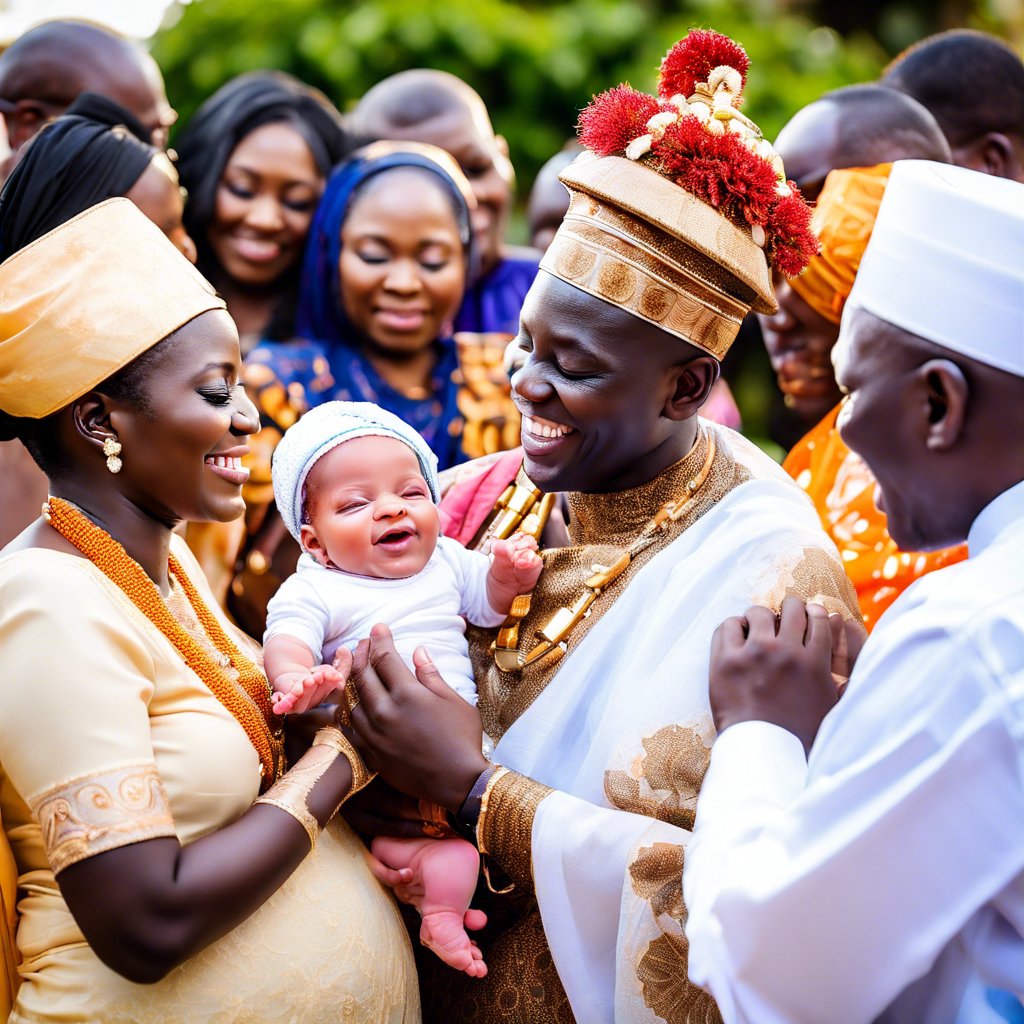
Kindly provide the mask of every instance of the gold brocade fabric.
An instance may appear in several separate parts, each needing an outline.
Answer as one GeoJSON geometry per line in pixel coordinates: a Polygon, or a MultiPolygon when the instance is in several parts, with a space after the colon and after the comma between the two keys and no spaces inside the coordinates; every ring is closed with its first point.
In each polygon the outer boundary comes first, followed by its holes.
{"type": "MultiPolygon", "coordinates": [[[[480,942],[490,971],[483,981],[464,980],[436,970],[431,964],[420,965],[425,1021],[471,1021],[475,1023],[542,1024],[574,1020],[552,960],[528,873],[533,817],[548,788],[511,772],[497,784],[499,805],[491,809],[488,839],[496,860],[517,883],[517,890],[507,897],[478,893],[478,902],[492,919],[480,942]]],[[[532,644],[534,633],[556,609],[576,599],[593,563],[611,564],[625,550],[665,502],[677,497],[701,468],[708,453],[708,438],[703,431],[687,456],[645,486],[610,494],[569,494],[570,534],[576,545],[543,552],[545,567],[520,633],[524,645],[532,644]]],[[[545,660],[519,673],[501,673],[495,665],[489,647],[495,631],[471,627],[468,632],[485,728],[496,742],[553,679],[562,661],[545,660]]],[[[594,606],[591,614],[569,637],[567,658],[645,564],[750,475],[721,445],[706,481],[683,516],[637,557],[594,606]]],[[[661,737],[652,740],[651,769],[656,784],[661,779],[658,770],[672,778],[677,761],[671,753],[662,754],[661,737]]],[[[658,962],[656,949],[637,971],[652,990],[658,986],[658,962]]],[[[676,806],[680,799],[662,791],[647,799],[676,806]]],[[[652,807],[640,799],[626,809],[650,815],[652,807]]],[[[693,783],[698,788],[703,769],[693,783]]],[[[662,820],[675,820],[665,812],[662,820]]]]}
{"type": "Polygon", "coordinates": [[[641,848],[629,867],[631,885],[636,895],[648,902],[655,919],[665,915],[677,925],[678,931],[666,931],[647,945],[637,967],[637,975],[646,1005],[662,1020],[692,1024],[720,1024],[722,1017],[712,997],[687,979],[688,954],[686,940],[683,934],[687,916],[682,893],[682,877],[685,851],[681,845],[659,842],[650,846],[641,848]]]}
{"type": "Polygon", "coordinates": [[[534,818],[541,801],[552,792],[551,788],[510,770],[489,787],[486,814],[482,809],[478,825],[481,850],[500,864],[504,872],[520,890],[531,891],[533,884],[531,835],[534,818]]]}
{"type": "Polygon", "coordinates": [[[685,727],[675,724],[666,726],[642,740],[643,756],[637,759],[629,771],[606,771],[604,784],[605,794],[611,804],[620,809],[654,818],[692,831],[699,791],[710,762],[711,747],[716,733],[710,718],[699,727],[685,727]]]}
{"type": "Polygon", "coordinates": [[[45,852],[55,874],[82,860],[121,846],[154,838],[176,836],[167,796],[154,763],[142,761],[122,766],[61,783],[31,798],[28,802],[33,816],[40,824],[45,852]]]}
{"type": "MultiPolygon", "coordinates": [[[[708,449],[708,437],[703,431],[688,455],[646,485],[613,494],[568,494],[570,514],[569,530],[574,546],[543,551],[544,567],[528,613],[519,630],[521,649],[528,650],[536,642],[535,634],[560,607],[569,605],[579,596],[593,564],[612,565],[665,503],[678,496],[703,465],[708,449]]],[[[485,730],[496,743],[553,678],[561,661],[552,656],[514,674],[499,671],[489,650],[494,631],[469,626],[467,633],[479,695],[479,705],[485,730]]],[[[579,624],[568,638],[567,658],[647,562],[750,475],[727,451],[720,447],[704,484],[679,519],[658,535],[654,543],[634,558],[623,574],[609,586],[592,608],[589,617],[579,624]]]]}

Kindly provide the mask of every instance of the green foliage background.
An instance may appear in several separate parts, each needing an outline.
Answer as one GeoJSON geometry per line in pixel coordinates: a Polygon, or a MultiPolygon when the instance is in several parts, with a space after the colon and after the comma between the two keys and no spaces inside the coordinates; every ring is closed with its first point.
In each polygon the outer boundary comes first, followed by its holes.
{"type": "Polygon", "coordinates": [[[416,5],[408,0],[367,0],[354,4],[328,0],[199,0],[180,9],[180,20],[157,35],[153,51],[165,74],[169,95],[185,120],[204,98],[234,75],[258,67],[280,68],[320,88],[344,111],[371,85],[395,71],[423,65],[447,70],[470,82],[484,97],[497,128],[509,141],[513,160],[525,189],[541,164],[572,135],[578,111],[594,93],[624,80],[650,92],[662,53],[693,26],[713,27],[738,39],[753,57],[745,108],[771,138],[792,113],[830,88],[875,77],[887,59],[883,48],[866,34],[843,37],[772,0],[728,4],[719,0],[625,3],[609,0],[514,4],[501,0],[451,0],[416,5]]]}

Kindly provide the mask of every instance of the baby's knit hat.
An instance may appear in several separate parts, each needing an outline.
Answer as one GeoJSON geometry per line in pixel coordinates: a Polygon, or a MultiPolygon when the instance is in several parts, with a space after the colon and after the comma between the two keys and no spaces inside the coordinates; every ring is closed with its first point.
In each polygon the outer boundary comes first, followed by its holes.
{"type": "Polygon", "coordinates": [[[287,430],[274,452],[272,460],[272,480],[277,507],[289,532],[298,540],[302,523],[302,498],[305,481],[316,462],[333,448],[347,441],[364,436],[387,436],[402,441],[415,453],[435,504],[439,499],[438,460],[419,433],[397,416],[372,403],[332,401],[313,408],[287,430]]]}

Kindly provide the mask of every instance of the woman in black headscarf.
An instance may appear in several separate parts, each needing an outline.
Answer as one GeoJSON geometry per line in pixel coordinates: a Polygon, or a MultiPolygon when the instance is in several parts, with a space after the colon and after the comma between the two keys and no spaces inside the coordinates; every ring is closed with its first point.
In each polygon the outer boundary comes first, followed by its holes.
{"type": "Polygon", "coordinates": [[[42,129],[28,145],[0,194],[0,210],[4,211],[0,233],[0,261],[49,231],[100,202],[115,197],[126,196],[157,225],[187,258],[195,262],[195,248],[183,225],[183,200],[176,172],[164,153],[138,138],[131,123],[135,119],[111,100],[86,92],[63,115],[42,129]]]}
{"type": "MultiPolygon", "coordinates": [[[[0,193],[0,262],[51,230],[105,200],[125,196],[161,229],[189,261],[195,262],[195,248],[183,225],[183,199],[175,170],[164,153],[138,137],[134,117],[111,100],[86,92],[61,116],[46,126],[20,151],[22,155],[0,193]]],[[[46,495],[46,480],[19,443],[0,442],[0,547],[31,523],[46,495]]]]}
{"type": "Polygon", "coordinates": [[[198,267],[226,299],[241,336],[243,354],[264,336],[284,341],[292,337],[295,301],[302,251],[316,205],[330,169],[346,155],[349,148],[339,113],[324,96],[283,72],[256,72],[239,76],[221,88],[199,108],[176,142],[180,177],[190,197],[185,222],[198,247],[198,267]]]}

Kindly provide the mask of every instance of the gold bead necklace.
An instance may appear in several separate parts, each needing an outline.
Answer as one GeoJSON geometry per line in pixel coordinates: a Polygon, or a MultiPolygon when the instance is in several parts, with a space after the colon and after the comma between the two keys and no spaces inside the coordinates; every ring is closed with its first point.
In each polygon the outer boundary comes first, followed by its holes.
{"type": "Polygon", "coordinates": [[[43,518],[115,583],[172,644],[185,662],[244,729],[260,759],[261,789],[265,789],[279,777],[283,769],[283,728],[274,719],[271,704],[271,689],[265,675],[228,636],[217,617],[211,612],[173,554],[169,555],[168,568],[181,587],[208,637],[223,659],[223,665],[217,663],[197,640],[190,635],[172,614],[155,584],[121,544],[68,501],[50,496],[43,506],[43,518]],[[237,681],[233,681],[225,670],[228,664],[237,672],[237,681]]]}
{"type": "Polygon", "coordinates": [[[682,494],[663,505],[625,552],[610,566],[592,565],[592,572],[583,583],[584,590],[573,604],[559,608],[536,633],[539,642],[526,654],[519,650],[519,631],[521,623],[530,610],[531,594],[521,595],[515,598],[508,617],[499,632],[492,649],[495,664],[502,672],[516,672],[549,656],[559,659],[568,649],[568,637],[581,621],[588,617],[592,606],[612,582],[622,575],[636,556],[655,542],[658,536],[681,517],[708,477],[715,457],[716,447],[714,433],[708,432],[708,453],[700,470],[687,484],[682,494]]]}

